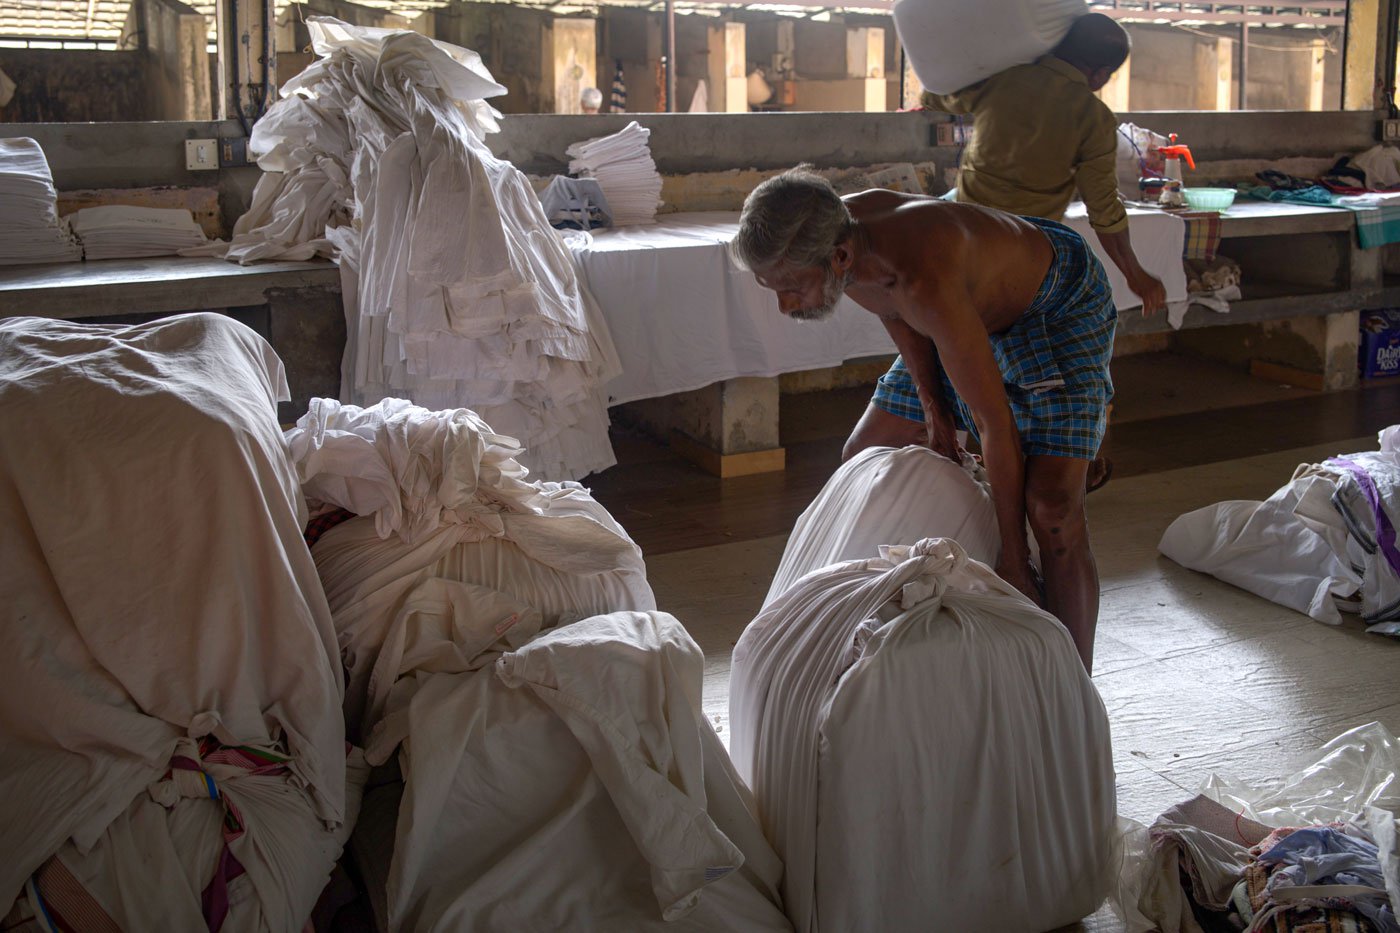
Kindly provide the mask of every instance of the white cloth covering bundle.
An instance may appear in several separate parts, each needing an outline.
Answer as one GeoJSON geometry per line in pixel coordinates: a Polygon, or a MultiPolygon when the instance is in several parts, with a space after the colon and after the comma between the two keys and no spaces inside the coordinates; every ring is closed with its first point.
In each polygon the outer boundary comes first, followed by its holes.
{"type": "Polygon", "coordinates": [[[428,412],[391,399],[365,411],[319,399],[287,438],[308,493],[363,513],[327,532],[313,547],[350,677],[345,710],[352,729],[364,735],[371,763],[398,761],[405,780],[401,795],[388,783],[369,798],[365,833],[355,846],[385,930],[472,929],[782,930],[788,927],[775,902],[780,867],[748,809],[748,796],[700,707],[703,657],[677,621],[655,610],[640,552],[610,515],[578,485],[526,482],[514,440],[496,434],[470,411],[428,412]]]}
{"type": "MultiPolygon", "coordinates": [[[[306,509],[276,421],[276,402],[288,396],[282,366],[264,339],[226,316],[200,313],[118,328],[20,317],[0,323],[0,536],[0,775],[5,815],[0,827],[0,914],[42,865],[37,895],[48,898],[47,872],[80,888],[119,929],[203,929],[214,924],[200,894],[227,880],[223,930],[296,930],[306,922],[352,824],[356,794],[347,774],[340,663],[328,607],[302,534],[306,509]],[[230,879],[224,852],[246,872],[230,879]]],[[[107,930],[91,915],[77,925],[107,930]]]]}
{"type": "Polygon", "coordinates": [[[1291,480],[1265,501],[1235,500],[1221,502],[1180,516],[1168,527],[1159,544],[1160,552],[1183,566],[1206,573],[1327,624],[1341,624],[1341,610],[1360,614],[1372,634],[1400,635],[1400,553],[1396,547],[1396,528],[1400,523],[1400,425],[1380,431],[1378,451],[1347,454],[1318,463],[1300,463],[1291,480]]]}
{"type": "Polygon", "coordinates": [[[499,116],[484,100],[505,92],[472,52],[413,33],[352,26],[327,17],[307,20],[318,60],[285,85],[280,99],[256,125],[249,145],[264,170],[248,214],[239,220],[227,256],[242,261],[339,253],[348,329],[340,398],[362,405],[398,395],[433,410],[468,407],[525,445],[524,461],[536,475],[552,480],[575,479],[615,463],[607,433],[608,420],[601,386],[621,370],[604,319],[582,291],[571,256],[548,221],[525,175],[491,153],[484,141],[499,116]]]}
{"type": "Polygon", "coordinates": [[[649,149],[650,130],[634,121],[617,133],[576,143],[567,147],[566,153],[570,158],[569,170],[571,174],[596,179],[603,190],[613,215],[614,224],[619,226],[654,223],[657,210],[661,203],[662,181],[649,149]]]}
{"type": "Polygon", "coordinates": [[[783,901],[796,929],[1032,933],[1070,923],[1093,911],[1107,894],[1116,813],[1108,717],[1065,628],[948,539],[926,539],[911,547],[885,547],[872,559],[846,562],[806,575],[763,611],[744,632],[734,649],[730,699],[731,751],[736,769],[754,791],[760,822],[784,863],[783,901]]]}
{"type": "MultiPolygon", "coordinates": [[[[313,398],[309,411],[286,436],[292,462],[309,497],[353,511],[360,516],[330,530],[313,550],[332,610],[349,684],[345,706],[351,729],[368,731],[380,717],[365,721],[366,708],[383,711],[387,693],[370,694],[372,676],[406,597],[418,585],[437,577],[505,592],[542,612],[544,626],[616,609],[655,609],[640,550],[600,504],[578,485],[530,481],[517,458],[521,448],[515,439],[498,435],[470,410],[431,412],[392,398],[366,409],[313,398]]],[[[391,687],[397,674],[376,681],[381,692],[391,687]]]]}
{"type": "Polygon", "coordinates": [[[0,229],[0,265],[79,261],[83,256],[68,226],[57,215],[57,194],[47,160],[39,144],[30,137],[0,139],[0,229]]]}
{"type": "Polygon", "coordinates": [[[177,255],[180,251],[200,246],[206,242],[206,237],[188,210],[154,208],[125,205],[109,205],[80,209],[65,218],[81,242],[85,258],[91,260],[177,255]]]}
{"type": "Polygon", "coordinates": [[[971,460],[960,465],[920,445],[901,448],[867,448],[841,466],[796,522],[764,603],[765,609],[807,573],[844,561],[873,558],[882,545],[911,545],[926,537],[946,537],[957,541],[971,558],[995,566],[1001,546],[993,501],[982,469],[971,460]]]}

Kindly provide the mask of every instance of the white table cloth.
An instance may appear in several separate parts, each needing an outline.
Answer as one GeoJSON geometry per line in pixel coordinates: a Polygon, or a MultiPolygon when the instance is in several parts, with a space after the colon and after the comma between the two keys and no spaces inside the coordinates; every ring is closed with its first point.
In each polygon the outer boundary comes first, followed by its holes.
{"type": "MultiPolygon", "coordinates": [[[[832,318],[822,322],[796,322],[778,313],[776,295],[731,263],[725,247],[737,230],[739,214],[732,211],[660,215],[656,225],[595,230],[589,243],[585,237],[569,237],[587,285],[603,310],[624,370],[605,387],[610,405],[697,389],[719,381],[742,376],[767,376],[839,365],[846,360],[896,352],[879,318],[844,298],[832,318]]],[[[1156,210],[1129,210],[1133,243],[1143,267],[1163,280],[1170,302],[1187,299],[1182,259],[1184,221],[1156,210]]],[[[1080,204],[1072,205],[1065,222],[1087,237],[1108,269],[1119,310],[1142,304],[1100,250],[1080,204]]]]}

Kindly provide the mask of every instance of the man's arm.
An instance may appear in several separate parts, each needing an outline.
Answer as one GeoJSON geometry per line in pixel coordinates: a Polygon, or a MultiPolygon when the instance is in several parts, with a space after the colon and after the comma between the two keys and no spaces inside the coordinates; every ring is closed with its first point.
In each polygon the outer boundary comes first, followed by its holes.
{"type": "Polygon", "coordinates": [[[971,413],[982,443],[984,465],[989,477],[1002,543],[997,573],[1034,601],[1037,597],[1031,574],[1025,515],[1024,461],[1019,434],[985,327],[964,288],[957,284],[936,285],[912,296],[920,324],[932,338],[945,371],[971,413]]]}
{"type": "Polygon", "coordinates": [[[957,462],[960,460],[955,424],[943,401],[942,395],[940,365],[934,345],[930,339],[915,331],[901,319],[881,316],[881,320],[894,342],[914,383],[924,413],[929,445],[933,450],[957,462]]]}
{"type": "Polygon", "coordinates": [[[1085,203],[1090,222],[1105,252],[1122,273],[1130,289],[1143,300],[1143,316],[1150,316],[1165,306],[1165,289],[1161,282],[1143,269],[1131,247],[1128,217],[1119,195],[1116,171],[1117,126],[1115,117],[1105,108],[1092,119],[1094,126],[1080,153],[1081,160],[1075,169],[1076,186],[1085,203]]]}

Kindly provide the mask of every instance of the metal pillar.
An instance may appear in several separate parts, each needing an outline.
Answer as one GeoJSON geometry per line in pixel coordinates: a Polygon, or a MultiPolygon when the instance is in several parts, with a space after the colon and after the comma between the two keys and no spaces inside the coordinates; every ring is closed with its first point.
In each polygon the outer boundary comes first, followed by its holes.
{"type": "Polygon", "coordinates": [[[666,110],[673,113],[677,111],[676,92],[676,46],[675,13],[673,0],[666,0],[665,8],[666,22],[666,110]]]}
{"type": "Polygon", "coordinates": [[[1238,97],[1238,110],[1244,111],[1248,109],[1248,43],[1249,27],[1247,22],[1240,22],[1240,63],[1239,67],[1240,79],[1238,97]]]}

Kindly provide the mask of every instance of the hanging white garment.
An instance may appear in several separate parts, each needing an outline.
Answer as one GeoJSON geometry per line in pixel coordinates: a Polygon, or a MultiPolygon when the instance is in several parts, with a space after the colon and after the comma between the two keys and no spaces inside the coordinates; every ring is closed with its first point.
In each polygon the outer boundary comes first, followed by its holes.
{"type": "Polygon", "coordinates": [[[523,173],[491,153],[483,137],[498,130],[498,115],[485,100],[505,92],[473,52],[408,32],[352,26],[330,18],[312,16],[307,22],[319,60],[282,87],[282,97],[256,125],[248,145],[265,172],[225,254],[239,261],[338,254],[348,329],[340,397],[359,405],[399,396],[432,410],[470,407],[502,431],[525,442],[527,466],[546,480],[575,479],[615,463],[607,435],[606,404],[600,387],[621,370],[602,316],[588,307],[572,261],[523,173]]]}
{"type": "Polygon", "coordinates": [[[1070,923],[1093,911],[1107,893],[1116,815],[1114,781],[1107,715],[1065,628],[949,540],[936,538],[808,575],[769,605],[745,630],[734,650],[730,697],[731,749],[736,769],[754,790],[761,825],[785,864],[782,898],[798,930],[1038,931],[1070,923]]]}
{"type": "Polygon", "coordinates": [[[911,545],[931,536],[956,540],[970,558],[995,566],[1000,550],[1000,537],[993,502],[982,470],[971,460],[961,466],[925,447],[911,446],[903,448],[867,448],[842,465],[829,479],[818,496],[798,518],[764,602],[765,609],[806,574],[843,561],[874,558],[882,545],[911,545]]]}
{"type": "Polygon", "coordinates": [[[1264,502],[1240,500],[1219,503],[1180,516],[1169,526],[1158,545],[1161,553],[1189,569],[1204,572],[1327,624],[1341,624],[1340,611],[1359,612],[1371,633],[1400,635],[1400,553],[1396,544],[1396,529],[1400,524],[1400,455],[1394,448],[1396,429],[1391,426],[1380,433],[1381,451],[1346,454],[1315,464],[1300,464],[1291,480],[1264,502]]]}
{"type": "MultiPolygon", "coordinates": [[[[243,915],[283,928],[303,924],[333,865],[349,818],[340,666],[330,614],[301,532],[307,512],[276,421],[276,402],[288,397],[282,366],[265,340],[221,314],[194,314],[134,326],[97,326],[23,317],[0,322],[0,527],[0,590],[5,596],[0,636],[0,790],[6,811],[0,827],[0,908],[11,903],[30,874],[69,843],[85,856],[73,863],[112,867],[97,886],[139,899],[145,885],[161,886],[113,833],[134,833],[133,845],[170,846],[193,861],[223,840],[216,819],[212,837],[183,817],[184,803],[144,837],[136,823],[163,815],[135,804],[172,766],[182,742],[211,736],[224,746],[259,745],[288,758],[280,778],[230,776],[230,800],[264,781],[274,782],[278,813],[296,811],[302,838],[286,842],[250,796],[245,838],[234,846],[248,873],[232,895],[261,901],[243,915]]],[[[138,919],[156,904],[105,905],[129,929],[151,928],[138,919]]],[[[188,876],[196,895],[210,879],[188,876]]]]}

